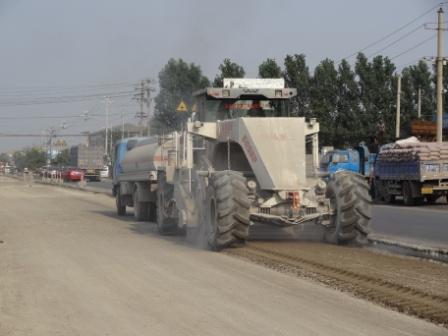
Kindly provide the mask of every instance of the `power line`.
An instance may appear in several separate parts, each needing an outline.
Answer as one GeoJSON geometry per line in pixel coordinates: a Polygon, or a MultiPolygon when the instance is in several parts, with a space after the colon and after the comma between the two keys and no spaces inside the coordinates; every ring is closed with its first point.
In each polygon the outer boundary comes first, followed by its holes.
{"type": "Polygon", "coordinates": [[[17,94],[24,94],[29,95],[31,91],[31,93],[36,92],[40,93],[49,91],[53,92],[58,91],[70,91],[70,92],[78,90],[108,89],[120,87],[134,87],[137,82],[120,82],[116,83],[107,83],[91,84],[72,86],[41,86],[9,87],[0,87],[0,96],[6,94],[10,93],[17,94]]]}
{"type": "Polygon", "coordinates": [[[358,50],[345,57],[342,58],[337,61],[336,64],[340,63],[343,59],[347,59],[352,57],[386,40],[392,36],[406,28],[428,14],[436,8],[445,4],[448,3],[447,1],[443,1],[445,2],[440,3],[437,5],[432,7],[423,13],[419,15],[407,23],[401,26],[390,33],[377,40],[358,50]]]}
{"type": "MultiPolygon", "coordinates": [[[[2,116],[1,115],[0,120],[25,120],[30,119],[34,120],[43,119],[62,119],[69,118],[67,119],[76,118],[85,118],[86,116],[82,114],[77,114],[79,115],[55,115],[33,116],[2,116]]],[[[88,117],[99,117],[106,116],[106,114],[88,114],[88,117]]],[[[120,115],[120,113],[110,113],[109,115],[113,116],[120,115]]]]}
{"type": "Polygon", "coordinates": [[[124,98],[132,96],[134,93],[134,91],[123,91],[119,92],[100,93],[81,95],[58,96],[48,97],[42,97],[20,100],[13,100],[15,99],[0,101],[0,106],[4,107],[7,106],[17,106],[30,105],[53,104],[79,102],[93,100],[97,99],[101,97],[108,96],[115,98],[124,98]]]}
{"type": "Polygon", "coordinates": [[[409,32],[397,39],[388,44],[384,47],[371,54],[367,56],[369,58],[387,49],[392,46],[401,41],[415,32],[423,27],[423,25],[419,25],[421,26],[418,26],[409,32]]]}
{"type": "Polygon", "coordinates": [[[408,49],[389,59],[392,60],[393,60],[415,49],[428,42],[432,40],[437,36],[435,34],[422,41],[408,49]]]}
{"type": "MultiPolygon", "coordinates": [[[[48,137],[48,134],[42,134],[24,133],[0,133],[0,137],[40,137],[38,138],[44,137],[48,137]]],[[[80,133],[81,134],[55,134],[54,137],[83,137],[88,136],[88,134],[84,134],[80,133]]]]}

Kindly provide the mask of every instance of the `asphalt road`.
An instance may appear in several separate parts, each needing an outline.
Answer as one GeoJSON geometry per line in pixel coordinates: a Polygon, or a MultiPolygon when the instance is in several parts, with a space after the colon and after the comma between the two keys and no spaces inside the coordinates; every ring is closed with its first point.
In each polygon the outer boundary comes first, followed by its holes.
{"type": "Polygon", "coordinates": [[[27,186],[15,180],[1,178],[0,186],[0,335],[284,335],[447,335],[447,330],[426,322],[375,305],[311,282],[276,272],[227,255],[197,249],[187,244],[179,237],[162,238],[155,233],[154,224],[134,222],[132,216],[117,218],[114,212],[114,201],[107,196],[42,185],[27,186]]]}
{"type": "MultiPolygon", "coordinates": [[[[372,233],[392,239],[425,246],[448,248],[448,204],[426,205],[411,207],[405,207],[398,202],[396,205],[373,205],[372,233]]],[[[111,190],[113,184],[107,179],[100,182],[90,182],[87,184],[91,187],[107,190],[111,190]]]]}
{"type": "Polygon", "coordinates": [[[397,205],[374,205],[373,212],[372,228],[374,233],[383,235],[400,240],[425,246],[430,246],[448,248],[448,205],[443,205],[408,207],[397,205]]]}

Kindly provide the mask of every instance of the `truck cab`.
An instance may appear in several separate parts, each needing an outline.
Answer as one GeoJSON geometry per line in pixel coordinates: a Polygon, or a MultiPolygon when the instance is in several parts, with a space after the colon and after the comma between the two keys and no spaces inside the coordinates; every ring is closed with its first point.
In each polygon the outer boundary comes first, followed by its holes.
{"type": "Polygon", "coordinates": [[[367,147],[361,144],[352,149],[337,149],[329,151],[320,159],[320,171],[331,175],[338,171],[344,170],[353,172],[369,177],[377,154],[370,153],[367,147]]]}

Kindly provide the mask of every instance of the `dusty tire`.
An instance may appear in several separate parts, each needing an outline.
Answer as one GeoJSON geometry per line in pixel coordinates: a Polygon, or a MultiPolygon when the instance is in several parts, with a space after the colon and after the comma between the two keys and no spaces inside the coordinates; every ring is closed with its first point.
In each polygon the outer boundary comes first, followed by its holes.
{"type": "Polygon", "coordinates": [[[429,195],[425,197],[427,204],[432,205],[434,205],[436,202],[440,197],[440,195],[429,195]]]}
{"type": "Polygon", "coordinates": [[[152,222],[156,222],[157,221],[156,204],[155,202],[152,202],[148,203],[148,220],[152,222]]]}
{"type": "Polygon", "coordinates": [[[367,236],[370,232],[371,208],[372,199],[369,191],[369,187],[363,176],[345,171],[341,171],[335,173],[331,178],[327,186],[326,196],[329,198],[335,213],[331,218],[332,222],[325,234],[325,241],[336,244],[365,244],[367,241],[367,236]]]}
{"type": "Polygon", "coordinates": [[[123,202],[119,188],[119,186],[115,196],[116,204],[117,215],[120,216],[125,216],[126,214],[126,206],[123,202]]]}
{"type": "Polygon", "coordinates": [[[177,219],[169,217],[167,213],[166,204],[166,200],[172,198],[174,190],[173,191],[173,186],[166,183],[165,176],[163,172],[158,172],[157,199],[156,221],[159,234],[164,235],[173,235],[177,234],[177,219]]]}
{"type": "Polygon", "coordinates": [[[383,202],[386,204],[391,204],[395,203],[395,195],[390,194],[387,187],[386,182],[377,179],[375,182],[375,201],[379,202],[383,202]]]}
{"type": "Polygon", "coordinates": [[[206,204],[205,220],[203,224],[206,228],[204,231],[209,248],[213,250],[217,250],[243,243],[247,240],[249,233],[249,214],[250,202],[248,198],[249,191],[246,185],[246,178],[240,173],[233,171],[221,171],[215,173],[210,179],[209,185],[207,189],[206,204]]]}
{"type": "Polygon", "coordinates": [[[139,221],[143,221],[147,219],[147,212],[148,214],[146,203],[142,202],[139,201],[138,192],[136,188],[133,193],[134,216],[135,220],[139,221]]]}
{"type": "Polygon", "coordinates": [[[412,192],[411,183],[412,182],[404,181],[402,185],[403,203],[407,206],[414,206],[416,203],[416,199],[412,196],[412,192]]]}

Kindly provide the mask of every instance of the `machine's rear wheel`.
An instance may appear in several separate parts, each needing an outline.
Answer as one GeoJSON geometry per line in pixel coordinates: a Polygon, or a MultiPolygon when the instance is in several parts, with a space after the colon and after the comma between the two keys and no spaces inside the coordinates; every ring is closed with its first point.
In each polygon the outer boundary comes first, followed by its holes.
{"type": "Polygon", "coordinates": [[[205,216],[203,225],[204,229],[203,231],[209,247],[214,250],[220,250],[226,247],[232,246],[238,243],[243,243],[247,240],[249,233],[249,213],[250,203],[248,197],[248,189],[246,185],[246,179],[241,173],[233,171],[219,171],[212,176],[207,190],[205,216]]]}
{"type": "Polygon", "coordinates": [[[369,230],[371,215],[371,197],[368,184],[362,176],[346,171],[341,171],[335,173],[329,181],[326,194],[330,200],[332,208],[335,212],[332,216],[332,223],[327,229],[325,237],[328,242],[338,244],[349,244],[347,243],[361,244],[366,243],[369,230]]]}
{"type": "Polygon", "coordinates": [[[125,216],[126,214],[126,206],[123,202],[120,191],[120,187],[118,185],[115,198],[116,199],[116,203],[117,215],[121,216],[125,216]]]}

